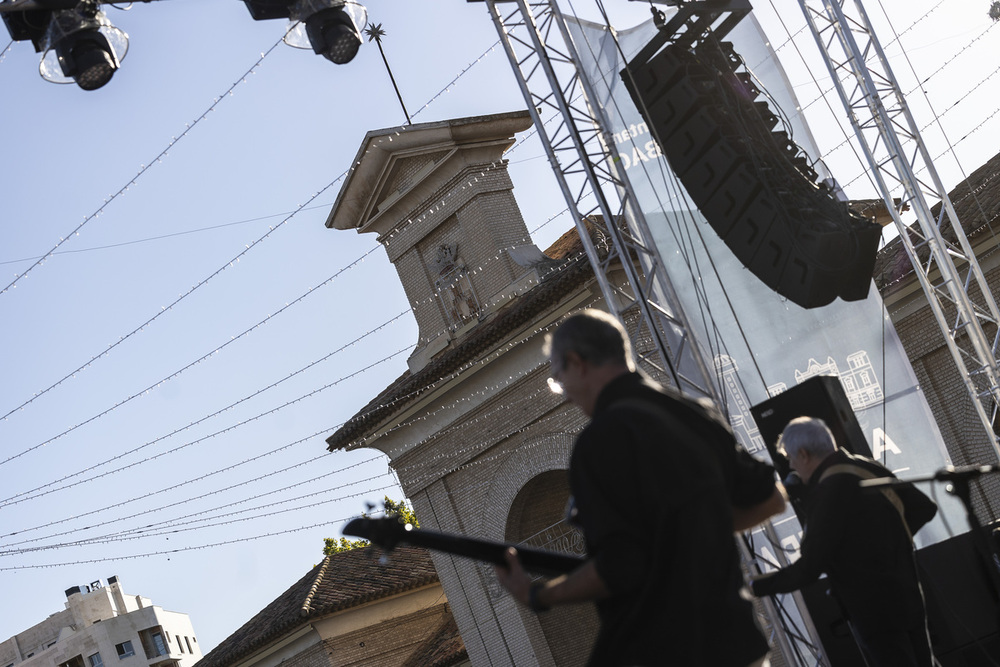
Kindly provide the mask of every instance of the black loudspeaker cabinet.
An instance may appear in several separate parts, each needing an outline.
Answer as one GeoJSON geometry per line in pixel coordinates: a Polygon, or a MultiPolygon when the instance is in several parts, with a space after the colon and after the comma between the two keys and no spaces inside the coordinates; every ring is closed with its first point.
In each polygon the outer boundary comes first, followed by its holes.
{"type": "MultiPolygon", "coordinates": [[[[1000,663],[1000,634],[998,630],[998,606],[982,560],[976,552],[971,533],[965,533],[916,551],[927,608],[928,624],[933,651],[941,667],[994,667],[1000,663]]],[[[802,595],[831,667],[865,666],[860,651],[839,605],[830,595],[828,581],[824,578],[802,589],[802,595]]]]}
{"type": "MultiPolygon", "coordinates": [[[[1000,664],[1000,608],[986,566],[988,560],[983,558],[970,531],[918,550],[917,559],[928,612],[928,622],[935,655],[943,667],[994,667],[1000,664]]],[[[985,528],[987,535],[997,524],[985,528]]]]}
{"type": "Polygon", "coordinates": [[[630,62],[622,74],[626,89],[662,148],[664,156],[707,221],[742,264],[771,289],[806,309],[828,304],[839,296],[849,301],[866,299],[882,227],[857,215],[827,189],[815,183],[816,173],[806,157],[784,131],[775,129],[779,120],[743,66],[742,60],[729,43],[710,40],[690,51],[676,44],[668,45],[646,61],[644,55],[630,62]]]}
{"type": "Polygon", "coordinates": [[[788,422],[795,418],[804,416],[822,419],[832,431],[838,446],[853,454],[872,457],[871,449],[857,420],[838,376],[815,376],[752,407],[751,413],[773,459],[778,438],[788,422]]]}

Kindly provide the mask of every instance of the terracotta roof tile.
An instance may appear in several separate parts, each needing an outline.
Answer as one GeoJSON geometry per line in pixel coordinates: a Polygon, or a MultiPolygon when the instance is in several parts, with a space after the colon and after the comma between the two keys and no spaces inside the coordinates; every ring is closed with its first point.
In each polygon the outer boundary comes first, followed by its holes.
{"type": "Polygon", "coordinates": [[[196,667],[223,667],[231,665],[285,635],[312,619],[437,582],[438,577],[428,552],[418,547],[398,546],[391,554],[392,567],[384,567],[379,564],[381,550],[376,547],[359,548],[329,556],[205,656],[196,667]]]}
{"type": "MultiPolygon", "coordinates": [[[[1000,158],[999,153],[972,173],[967,180],[957,186],[948,195],[965,232],[970,241],[979,234],[990,234],[997,225],[1000,212],[1000,158]]],[[[873,273],[877,287],[881,290],[912,275],[913,268],[900,239],[896,237],[879,252],[873,273]]],[[[941,213],[941,203],[931,208],[935,217],[941,213]]],[[[954,241],[954,234],[945,234],[946,241],[954,241]]]]}

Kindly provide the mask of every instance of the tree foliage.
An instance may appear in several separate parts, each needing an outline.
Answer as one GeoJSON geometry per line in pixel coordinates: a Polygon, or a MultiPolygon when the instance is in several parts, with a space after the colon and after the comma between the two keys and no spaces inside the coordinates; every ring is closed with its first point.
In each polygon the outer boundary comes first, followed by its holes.
{"type": "MultiPolygon", "coordinates": [[[[405,501],[394,501],[385,495],[383,503],[386,516],[398,516],[404,523],[408,523],[419,528],[419,523],[413,511],[405,501]]],[[[323,551],[324,557],[361,547],[369,546],[369,541],[360,539],[350,540],[344,537],[338,538],[324,538],[324,546],[323,551]]],[[[363,516],[368,517],[369,513],[363,513],[363,516]]]]}

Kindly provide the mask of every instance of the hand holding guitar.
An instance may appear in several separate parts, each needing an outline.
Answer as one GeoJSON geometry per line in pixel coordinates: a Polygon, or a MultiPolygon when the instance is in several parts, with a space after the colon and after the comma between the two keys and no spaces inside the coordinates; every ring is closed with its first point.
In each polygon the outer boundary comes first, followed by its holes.
{"type": "Polygon", "coordinates": [[[519,602],[528,606],[531,586],[531,580],[521,565],[516,548],[508,548],[505,553],[506,564],[502,565],[496,565],[495,570],[498,582],[519,602]]]}

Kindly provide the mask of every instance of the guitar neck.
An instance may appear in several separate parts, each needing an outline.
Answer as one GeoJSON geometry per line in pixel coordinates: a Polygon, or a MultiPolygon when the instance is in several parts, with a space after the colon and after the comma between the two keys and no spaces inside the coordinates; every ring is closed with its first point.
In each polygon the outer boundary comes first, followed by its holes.
{"type": "Polygon", "coordinates": [[[566,574],[575,570],[586,561],[581,557],[529,547],[462,536],[424,529],[393,530],[391,535],[380,535],[378,530],[372,530],[373,526],[360,524],[370,519],[354,519],[344,529],[345,534],[368,539],[382,547],[390,549],[400,542],[475,560],[501,565],[506,565],[505,553],[510,546],[516,547],[521,564],[525,570],[538,574],[551,575],[566,574]]]}

